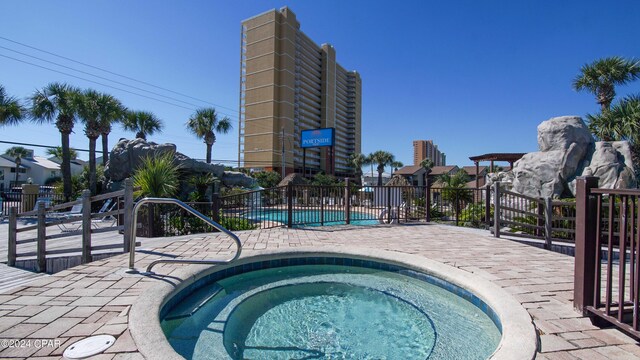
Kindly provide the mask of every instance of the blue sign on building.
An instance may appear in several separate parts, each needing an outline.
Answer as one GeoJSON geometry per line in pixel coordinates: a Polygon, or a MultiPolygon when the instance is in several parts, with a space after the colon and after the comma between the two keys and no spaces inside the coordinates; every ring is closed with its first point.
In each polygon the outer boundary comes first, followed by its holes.
{"type": "Polygon", "coordinates": [[[301,131],[301,148],[322,147],[333,146],[335,138],[334,132],[334,128],[324,128],[320,129],[305,130],[301,131]]]}

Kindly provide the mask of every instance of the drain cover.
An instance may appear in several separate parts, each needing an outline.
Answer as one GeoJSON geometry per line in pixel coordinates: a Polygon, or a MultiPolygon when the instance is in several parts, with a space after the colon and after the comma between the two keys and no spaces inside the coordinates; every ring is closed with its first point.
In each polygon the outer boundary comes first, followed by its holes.
{"type": "Polygon", "coordinates": [[[115,343],[115,338],[110,335],[96,335],[76,342],[65,349],[63,356],[68,359],[83,359],[100,353],[107,349],[115,343]]]}

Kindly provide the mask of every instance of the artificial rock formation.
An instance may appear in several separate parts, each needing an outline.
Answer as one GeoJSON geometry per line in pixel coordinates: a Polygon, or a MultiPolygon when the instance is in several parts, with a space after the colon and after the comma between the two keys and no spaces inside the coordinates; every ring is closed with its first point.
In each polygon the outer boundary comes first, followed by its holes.
{"type": "Polygon", "coordinates": [[[148,156],[156,156],[164,154],[168,152],[174,153],[175,161],[183,172],[194,174],[210,173],[221,180],[224,185],[229,186],[253,188],[256,184],[255,179],[238,172],[230,172],[224,171],[224,166],[219,164],[208,164],[204,162],[192,159],[185,155],[176,151],[176,146],[173,144],[158,144],[138,138],[134,140],[121,139],[113,148],[110,154],[109,161],[105,169],[105,177],[109,179],[109,189],[119,189],[122,182],[126,178],[131,177],[135,169],[141,165],[143,159],[148,156]]]}
{"type": "Polygon", "coordinates": [[[576,116],[565,116],[553,118],[542,123],[538,127],[538,144],[540,151],[526,154],[516,162],[508,177],[513,177],[512,190],[519,193],[537,198],[544,197],[552,197],[575,196],[575,178],[579,176],[599,176],[599,187],[606,188],[627,188],[636,186],[629,145],[627,141],[613,142],[595,142],[591,134],[582,119],[576,116]]]}

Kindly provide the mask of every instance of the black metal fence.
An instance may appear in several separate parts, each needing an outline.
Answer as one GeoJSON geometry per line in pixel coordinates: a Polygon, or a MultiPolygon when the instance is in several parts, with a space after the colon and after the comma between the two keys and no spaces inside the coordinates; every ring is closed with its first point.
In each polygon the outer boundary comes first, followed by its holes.
{"type": "MultiPolygon", "coordinates": [[[[431,221],[456,225],[488,228],[491,217],[490,207],[485,206],[488,193],[483,189],[430,188],[411,186],[363,186],[351,183],[344,185],[317,186],[313,185],[292,185],[267,189],[248,191],[220,197],[215,194],[212,202],[202,203],[188,203],[199,211],[217,221],[230,230],[264,229],[278,227],[306,227],[348,224],[355,225],[370,225],[384,223],[426,222],[431,221]]],[[[180,209],[167,205],[155,205],[152,216],[144,209],[139,218],[144,223],[154,223],[153,227],[144,224],[139,236],[168,236],[200,233],[213,231],[204,223],[180,209]]]]}
{"type": "Polygon", "coordinates": [[[24,194],[21,192],[0,192],[0,218],[8,216],[9,208],[16,207],[18,212],[19,213],[36,210],[36,205],[38,201],[44,202],[46,207],[53,206],[64,202],[64,197],[62,194],[58,194],[51,192],[42,192],[38,194],[24,194]]]}

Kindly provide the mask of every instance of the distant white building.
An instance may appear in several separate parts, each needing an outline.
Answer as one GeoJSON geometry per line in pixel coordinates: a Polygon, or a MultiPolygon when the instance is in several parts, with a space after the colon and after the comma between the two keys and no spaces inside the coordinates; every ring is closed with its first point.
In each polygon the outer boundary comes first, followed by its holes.
{"type": "Polygon", "coordinates": [[[26,158],[22,159],[22,164],[28,168],[27,173],[27,177],[31,179],[34,184],[44,185],[47,180],[51,178],[61,177],[60,165],[46,158],[42,157],[35,156],[32,158],[26,158]]]}
{"type": "MultiPolygon", "coordinates": [[[[0,191],[9,191],[13,182],[15,181],[15,176],[16,164],[11,160],[4,157],[0,156],[0,191]]],[[[27,169],[25,166],[21,165],[19,175],[19,181],[26,181],[27,177],[26,175],[27,169]]]]}
{"type": "MultiPolygon", "coordinates": [[[[19,176],[17,184],[15,182],[16,165],[13,158],[2,155],[0,157],[0,191],[9,191],[11,187],[20,185],[27,182],[29,177],[34,184],[44,185],[50,178],[58,178],[62,176],[59,162],[55,161],[56,158],[49,159],[37,156],[33,156],[33,152],[31,149],[31,155],[21,159],[21,165],[19,171],[19,176]]],[[[75,160],[71,162],[71,175],[81,174],[83,168],[84,162],[75,160]]]]}
{"type": "MultiPolygon", "coordinates": [[[[75,159],[70,161],[71,173],[72,175],[81,174],[85,166],[88,166],[88,162],[79,159],[75,159]]],[[[55,157],[50,157],[47,159],[59,165],[63,162],[59,159],[60,158],[55,157]]],[[[97,164],[99,164],[98,161],[97,164]]]]}

